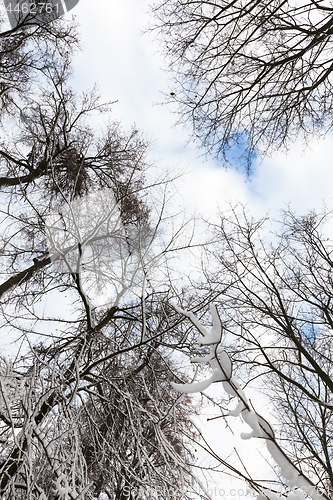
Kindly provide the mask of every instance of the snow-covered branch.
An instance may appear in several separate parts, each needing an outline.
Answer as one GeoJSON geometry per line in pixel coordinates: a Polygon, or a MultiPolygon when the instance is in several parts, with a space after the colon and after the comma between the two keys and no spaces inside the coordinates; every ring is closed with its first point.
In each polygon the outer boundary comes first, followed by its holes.
{"type": "MultiPolygon", "coordinates": [[[[233,368],[232,361],[221,345],[223,328],[216,305],[210,304],[210,311],[214,326],[209,330],[200,323],[193,313],[182,309],[174,304],[174,308],[183,316],[188,317],[203,337],[198,340],[199,344],[203,346],[210,346],[210,353],[202,358],[198,357],[193,358],[191,362],[200,363],[209,363],[212,369],[212,375],[204,381],[187,384],[180,384],[172,383],[173,388],[180,392],[189,394],[203,391],[215,382],[221,382],[226,393],[238,399],[238,404],[236,408],[228,412],[226,416],[236,417],[240,415],[252,430],[248,433],[241,433],[242,440],[254,437],[264,439],[268,451],[281,470],[281,474],[290,490],[287,496],[288,500],[305,500],[309,497],[314,500],[322,500],[328,497],[316,488],[313,482],[300,470],[294,464],[277,442],[274,431],[271,425],[252,408],[249,400],[239,382],[233,375],[233,368]]],[[[265,488],[256,500],[277,500],[283,497],[265,488]]]]}

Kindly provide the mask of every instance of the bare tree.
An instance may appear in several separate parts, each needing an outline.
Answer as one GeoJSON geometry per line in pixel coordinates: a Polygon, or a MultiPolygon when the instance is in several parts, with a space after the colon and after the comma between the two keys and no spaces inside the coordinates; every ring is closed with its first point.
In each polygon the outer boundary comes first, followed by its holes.
{"type": "MultiPolygon", "coordinates": [[[[35,190],[29,195],[23,190],[26,206],[31,206],[32,212],[20,216],[11,211],[11,198],[6,207],[5,221],[12,223],[3,236],[4,260],[10,263],[2,289],[2,328],[11,339],[21,344],[12,363],[4,358],[2,367],[1,448],[0,488],[3,498],[78,498],[99,498],[105,492],[112,498],[128,497],[126,486],[131,492],[164,487],[163,494],[166,499],[176,490],[181,495],[188,495],[179,486],[179,479],[190,485],[190,455],[186,447],[186,439],[176,435],[183,425],[191,429],[187,405],[178,404],[177,398],[166,395],[167,381],[174,377],[170,362],[162,359],[169,358],[178,337],[184,337],[178,318],[167,314],[165,291],[168,286],[164,281],[162,291],[154,291],[154,272],[163,272],[165,253],[171,252],[177,241],[169,242],[167,251],[158,243],[158,234],[163,218],[154,226],[152,218],[130,209],[122,215],[124,209],[107,190],[96,190],[82,198],[78,197],[55,213],[47,207],[41,212],[35,190]],[[122,483],[123,471],[130,465],[130,482],[122,483]],[[40,241],[46,247],[41,257],[36,250],[40,241]],[[37,252],[33,265],[26,266],[27,258],[37,252]]],[[[131,194],[141,208],[139,193],[131,194]]]]}
{"type": "Polygon", "coordinates": [[[170,393],[170,382],[173,370],[168,357],[164,357],[157,345],[153,348],[148,348],[144,356],[140,352],[140,359],[135,360],[135,355],[130,357],[131,366],[124,366],[120,359],[114,360],[104,372],[105,381],[98,386],[99,398],[94,398],[89,394],[89,399],[80,412],[81,435],[83,451],[90,475],[94,480],[96,498],[104,490],[110,498],[123,499],[148,498],[158,494],[159,498],[184,497],[192,490],[192,479],[188,465],[194,461],[191,441],[183,435],[182,431],[195,433],[195,429],[189,423],[189,415],[193,415],[193,407],[189,399],[176,400],[170,393]]]}
{"type": "Polygon", "coordinates": [[[48,22],[41,20],[34,20],[33,26],[29,17],[24,19],[14,28],[6,29],[6,15],[2,10],[0,20],[0,117],[3,118],[8,112],[17,115],[25,104],[27,97],[36,95],[38,88],[37,81],[39,84],[61,65],[69,65],[71,55],[80,46],[75,22],[58,19],[48,22]]]}
{"type": "MultiPolygon", "coordinates": [[[[332,463],[332,394],[333,388],[332,365],[332,241],[330,235],[332,213],[326,209],[323,213],[297,216],[290,212],[285,213],[278,232],[269,229],[269,220],[254,220],[237,207],[231,213],[221,216],[221,222],[214,227],[214,241],[208,254],[206,273],[207,282],[201,289],[214,299],[218,309],[212,308],[213,326],[210,335],[192,313],[180,309],[181,314],[187,316],[205,337],[199,341],[202,345],[211,345],[210,353],[202,361],[210,362],[214,370],[210,379],[192,386],[176,387],[183,392],[203,391],[213,382],[221,381],[225,392],[220,403],[220,419],[240,415],[252,430],[252,435],[265,440],[270,453],[279,466],[276,470],[277,476],[273,476],[270,491],[292,498],[318,497],[331,498],[333,486],[332,463]],[[267,397],[274,425],[270,427],[261,418],[255,403],[248,400],[234,374],[238,375],[246,384],[264,392],[267,397]],[[234,399],[238,404],[230,411],[229,402],[234,399]]],[[[244,479],[265,498],[277,498],[266,490],[267,480],[262,482],[253,477],[237,453],[230,461],[227,456],[218,458],[215,451],[215,456],[231,473],[244,479]]]]}
{"type": "Polygon", "coordinates": [[[187,246],[182,227],[175,233],[163,226],[173,222],[166,210],[166,177],[149,185],[145,179],[148,144],[135,128],[126,135],[117,123],[111,121],[104,133],[97,133],[88,122],[91,113],[108,112],[109,106],[100,104],[95,92],[84,94],[80,100],[68,86],[66,65],[59,65],[47,74],[47,85],[38,97],[27,99],[8,137],[4,137],[0,153],[1,221],[4,229],[1,236],[2,282],[0,286],[2,330],[14,345],[1,361],[0,372],[0,494],[5,499],[38,499],[113,498],[122,499],[142,492],[148,498],[153,489],[167,499],[176,493],[181,497],[188,497],[193,475],[187,437],[181,434],[182,429],[195,433],[187,412],[191,402],[166,393],[168,382],[179,375],[170,358],[180,339],[185,352],[190,342],[186,330],[167,304],[169,298],[178,293],[169,280],[168,256],[187,246]],[[129,468],[125,479],[122,472],[129,468]]]}
{"type": "Polygon", "coordinates": [[[222,1],[162,0],[152,7],[155,19],[153,28],[157,33],[175,79],[175,84],[169,98],[178,103],[181,121],[190,124],[194,137],[199,137],[202,143],[209,151],[225,158],[230,147],[243,145],[248,166],[255,151],[265,154],[275,149],[288,146],[299,135],[306,141],[311,135],[328,131],[332,126],[332,16],[333,8],[330,2],[325,0],[304,2],[240,0],[230,2],[222,1]]]}
{"type": "Polygon", "coordinates": [[[148,144],[135,127],[127,133],[109,116],[110,104],[101,104],[95,90],[78,96],[69,85],[72,52],[77,43],[74,27],[61,20],[47,21],[27,16],[16,27],[0,34],[0,83],[2,90],[1,118],[5,124],[0,139],[0,217],[2,229],[0,240],[1,275],[0,279],[2,350],[0,361],[0,496],[5,500],[28,500],[121,499],[151,496],[189,498],[195,476],[192,469],[193,457],[189,448],[190,438],[197,434],[189,416],[196,411],[189,398],[180,398],[169,390],[170,381],[182,377],[179,366],[174,360],[174,348],[186,354],[191,346],[191,334],[169,305],[169,298],[180,295],[168,257],[191,246],[192,233],[182,221],[175,231],[168,207],[168,180],[166,175],[148,183],[146,173],[149,167],[148,144]],[[101,132],[92,126],[93,120],[101,112],[110,124],[101,132]],[[6,58],[12,62],[6,70],[6,58]]]}

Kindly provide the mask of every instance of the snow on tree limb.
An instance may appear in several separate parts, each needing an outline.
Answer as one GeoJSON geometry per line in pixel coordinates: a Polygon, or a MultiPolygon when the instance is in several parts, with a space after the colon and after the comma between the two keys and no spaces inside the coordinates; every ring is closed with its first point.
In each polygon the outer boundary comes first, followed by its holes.
{"type": "MultiPolygon", "coordinates": [[[[202,363],[209,363],[213,371],[212,375],[204,381],[187,384],[172,384],[173,388],[179,392],[188,393],[202,392],[215,382],[221,382],[226,393],[238,398],[239,402],[236,408],[228,413],[227,416],[237,416],[242,415],[243,420],[248,424],[252,431],[248,433],[241,433],[241,439],[248,439],[255,437],[264,439],[268,451],[281,470],[281,475],[285,478],[287,486],[292,490],[287,496],[288,500],[305,500],[309,497],[313,500],[322,500],[329,497],[319,491],[316,487],[292,462],[276,441],[274,431],[271,425],[252,408],[249,401],[237,380],[232,374],[232,363],[230,357],[220,344],[222,337],[223,327],[215,304],[210,304],[210,310],[213,321],[213,326],[209,332],[192,313],[173,305],[177,312],[189,318],[196,328],[204,337],[198,341],[202,345],[210,345],[210,352],[207,356],[194,358],[191,362],[202,363]]],[[[265,488],[256,500],[278,500],[283,497],[265,488]]]]}

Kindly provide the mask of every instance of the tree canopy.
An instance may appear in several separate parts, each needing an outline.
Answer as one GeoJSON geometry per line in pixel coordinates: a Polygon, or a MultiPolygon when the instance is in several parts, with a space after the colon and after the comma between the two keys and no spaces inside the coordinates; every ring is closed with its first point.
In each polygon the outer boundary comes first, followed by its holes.
{"type": "Polygon", "coordinates": [[[272,474],[264,479],[254,475],[251,463],[237,450],[231,455],[220,455],[216,447],[211,450],[213,457],[232,475],[236,475],[248,483],[260,499],[276,500],[282,498],[298,500],[331,498],[333,487],[332,460],[333,383],[332,336],[332,212],[326,209],[320,213],[311,212],[304,216],[298,216],[288,210],[279,225],[268,219],[254,219],[240,206],[222,215],[219,223],[213,226],[212,244],[208,251],[205,270],[206,281],[197,287],[198,295],[209,297],[215,302],[211,306],[212,319],[208,316],[205,307],[199,314],[185,308],[175,307],[181,315],[191,321],[193,326],[203,337],[198,337],[205,357],[194,357],[193,362],[211,363],[212,372],[209,378],[193,384],[176,385],[177,390],[185,393],[204,392],[213,382],[221,385],[220,397],[214,396],[219,407],[214,416],[229,422],[231,418],[240,415],[252,432],[242,434],[243,438],[256,437],[266,442],[272,460],[272,474]],[[249,386],[265,395],[266,407],[247,396],[249,386]],[[262,408],[266,412],[264,420],[261,415],[262,408]],[[213,323],[212,329],[202,325],[213,323]]]}
{"type": "MultiPolygon", "coordinates": [[[[179,293],[169,277],[168,256],[184,246],[183,228],[173,232],[162,228],[173,220],[165,212],[167,180],[164,176],[148,184],[146,177],[149,166],[147,142],[135,127],[127,133],[110,117],[110,104],[101,104],[95,89],[78,96],[70,85],[73,25],[57,20],[49,24],[17,28],[1,34],[16,65],[8,70],[13,87],[4,87],[0,118],[11,126],[1,131],[0,157],[1,279],[0,287],[3,342],[0,364],[0,495],[4,500],[35,499],[123,499],[140,495],[149,498],[151,488],[158,489],[161,498],[167,499],[176,494],[181,498],[187,497],[195,477],[192,469],[193,457],[189,444],[196,431],[189,418],[194,409],[189,398],[181,399],[169,390],[171,381],[186,376],[172,357],[175,348],[187,353],[191,344],[190,335],[168,303],[169,298],[179,293]],[[94,113],[103,113],[108,123],[103,132],[94,128],[89,120],[94,113]]],[[[5,79],[2,65],[0,79],[5,79]]]]}
{"type": "MultiPolygon", "coordinates": [[[[0,58],[12,57],[12,67],[0,66],[0,119],[11,127],[2,129],[0,140],[0,216],[3,229],[0,238],[0,325],[13,350],[0,356],[0,494],[4,500],[127,500],[208,497],[197,475],[193,444],[210,453],[222,471],[243,479],[256,493],[258,500],[330,499],[333,489],[332,454],[332,293],[333,245],[326,228],[333,220],[329,210],[300,217],[287,210],[278,231],[267,230],[268,219],[255,220],[238,207],[207,228],[208,241],[196,243],[183,218],[178,225],[168,211],[167,177],[151,180],[148,143],[136,127],[126,132],[111,116],[112,103],[101,103],[95,90],[78,95],[70,85],[72,49],[78,44],[74,25],[57,20],[49,24],[17,27],[0,34],[0,58]],[[242,435],[261,439],[270,454],[273,473],[269,480],[253,477],[237,449],[232,456],[222,456],[209,445],[191,417],[199,410],[189,395],[200,391],[210,401],[227,427],[229,417],[241,416],[251,431],[242,435]],[[203,249],[201,273],[183,283],[178,277],[182,271],[177,258],[193,246],[203,249]],[[259,414],[246,392],[250,385],[261,390],[275,411],[273,424],[259,414]],[[183,371],[183,357],[195,354],[193,361],[213,369],[208,379],[200,380],[205,370],[183,371]],[[213,383],[221,383],[224,393],[216,400],[204,392],[213,383]],[[102,113],[109,121],[102,131],[93,126],[90,117],[102,113]],[[198,349],[193,342],[198,332],[203,335],[198,349]],[[202,323],[213,322],[210,330],[202,323]]],[[[288,140],[303,131],[305,137],[330,125],[330,62],[329,47],[331,6],[322,1],[294,5],[289,2],[183,2],[167,0],[156,7],[160,33],[166,34],[181,88],[172,93],[207,145],[223,155],[232,144],[246,137],[249,154],[259,147],[264,151],[287,144],[288,140]]],[[[198,257],[193,250],[186,266],[198,257]]]]}
{"type": "Polygon", "coordinates": [[[229,148],[237,145],[243,147],[248,169],[255,152],[265,155],[273,150],[286,148],[299,136],[306,142],[313,135],[328,131],[332,126],[332,44],[333,8],[330,1],[322,0],[297,1],[253,0],[220,1],[165,0],[155,3],[152,9],[155,17],[153,29],[157,34],[174,80],[174,86],[168,100],[177,102],[181,122],[186,123],[208,151],[226,159],[229,148]]]}

